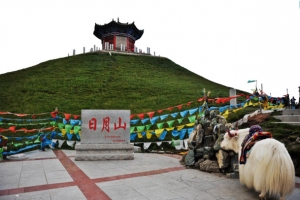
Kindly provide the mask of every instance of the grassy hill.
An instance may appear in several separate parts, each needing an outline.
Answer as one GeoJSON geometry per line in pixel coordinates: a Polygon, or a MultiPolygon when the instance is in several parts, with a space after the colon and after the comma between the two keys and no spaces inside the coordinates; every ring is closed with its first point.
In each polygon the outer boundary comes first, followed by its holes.
{"type": "MultiPolygon", "coordinates": [[[[109,55],[108,53],[99,52],[84,54],[47,61],[32,67],[13,72],[0,75],[0,83],[1,87],[0,100],[0,111],[5,111],[21,113],[38,113],[52,111],[57,106],[60,111],[75,114],[80,114],[82,109],[130,109],[132,113],[141,113],[161,109],[196,100],[203,96],[202,89],[206,88],[207,91],[211,91],[211,97],[228,97],[230,88],[213,82],[202,77],[178,65],[166,58],[143,55],[137,56],[131,55],[115,54],[109,55]]],[[[237,94],[247,92],[237,91],[237,94]]]]}

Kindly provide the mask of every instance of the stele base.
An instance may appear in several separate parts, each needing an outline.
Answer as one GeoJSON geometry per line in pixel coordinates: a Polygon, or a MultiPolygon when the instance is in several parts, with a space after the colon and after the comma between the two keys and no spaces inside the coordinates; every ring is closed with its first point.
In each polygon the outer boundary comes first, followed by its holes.
{"type": "Polygon", "coordinates": [[[81,144],[75,146],[76,153],[75,158],[76,161],[90,161],[109,160],[133,160],[134,158],[134,145],[132,144],[81,144]]]}

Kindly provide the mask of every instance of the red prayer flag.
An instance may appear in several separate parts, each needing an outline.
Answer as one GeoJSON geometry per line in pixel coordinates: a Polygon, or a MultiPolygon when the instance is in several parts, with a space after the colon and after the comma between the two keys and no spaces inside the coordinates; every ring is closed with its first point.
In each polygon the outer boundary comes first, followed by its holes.
{"type": "Polygon", "coordinates": [[[178,105],[176,106],[179,110],[183,108],[181,107],[184,105],[178,105]]]}
{"type": "Polygon", "coordinates": [[[200,98],[196,101],[200,102],[204,100],[204,98],[200,98]]]}
{"type": "Polygon", "coordinates": [[[187,104],[189,107],[192,103],[192,100],[191,102],[188,102],[187,104]]]}
{"type": "Polygon", "coordinates": [[[151,119],[153,117],[154,113],[155,112],[148,112],[147,114],[150,118],[151,119]]]}
{"type": "Polygon", "coordinates": [[[17,127],[15,126],[11,126],[11,128],[10,126],[8,130],[10,130],[12,132],[16,132],[15,128],[17,127]]]}
{"type": "Polygon", "coordinates": [[[144,119],[144,113],[140,114],[138,114],[138,115],[140,119],[144,119]]]}
{"type": "Polygon", "coordinates": [[[75,120],[79,118],[81,116],[79,115],[73,115],[73,116],[75,120]]]}
{"type": "Polygon", "coordinates": [[[216,104],[222,103],[222,98],[214,98],[216,99],[215,103],[218,103],[216,104]]]}
{"type": "Polygon", "coordinates": [[[19,117],[27,116],[27,114],[13,114],[19,117]]]}
{"type": "Polygon", "coordinates": [[[57,113],[58,112],[55,111],[51,112],[51,116],[54,118],[56,118],[57,114],[57,113]]]}
{"type": "Polygon", "coordinates": [[[71,116],[71,114],[64,113],[66,121],[70,121],[69,120],[71,116]]]}
{"type": "Polygon", "coordinates": [[[168,108],[166,109],[172,111],[172,107],[170,107],[168,108]]]}

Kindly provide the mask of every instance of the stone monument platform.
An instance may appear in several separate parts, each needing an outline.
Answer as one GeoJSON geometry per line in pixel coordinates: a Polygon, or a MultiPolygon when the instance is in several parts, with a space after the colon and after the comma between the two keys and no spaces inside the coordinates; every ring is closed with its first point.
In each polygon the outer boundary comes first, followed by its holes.
{"type": "Polygon", "coordinates": [[[121,144],[117,145],[113,144],[83,144],[79,145],[76,145],[76,153],[75,160],[127,160],[133,160],[134,158],[133,148],[133,144],[121,144]]]}

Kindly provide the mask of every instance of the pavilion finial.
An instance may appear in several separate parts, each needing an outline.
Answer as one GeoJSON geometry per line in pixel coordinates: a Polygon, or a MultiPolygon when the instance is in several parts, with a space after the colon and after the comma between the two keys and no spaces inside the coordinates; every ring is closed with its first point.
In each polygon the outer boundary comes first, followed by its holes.
{"type": "Polygon", "coordinates": [[[119,22],[119,16],[117,19],[117,22],[119,22]]]}

